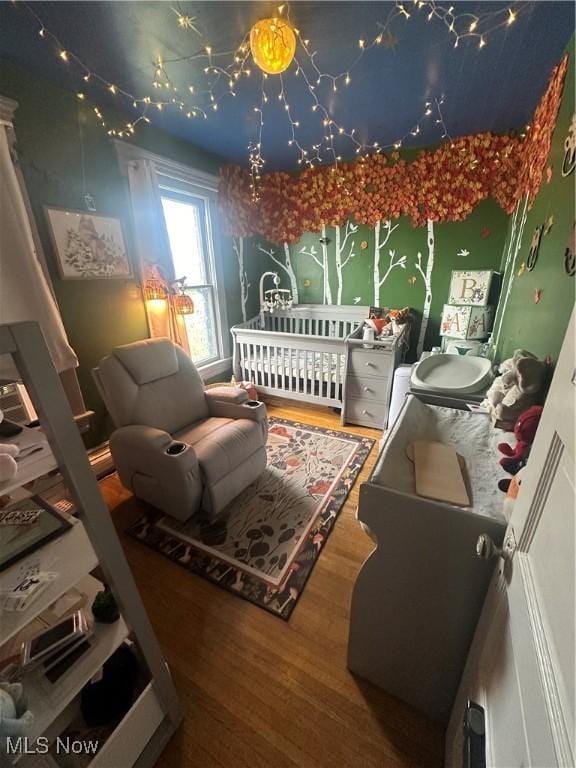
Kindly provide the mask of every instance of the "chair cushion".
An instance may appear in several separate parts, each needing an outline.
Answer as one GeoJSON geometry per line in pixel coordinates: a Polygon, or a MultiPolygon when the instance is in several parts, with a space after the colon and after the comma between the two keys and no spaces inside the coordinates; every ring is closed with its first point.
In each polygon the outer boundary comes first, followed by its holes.
{"type": "Polygon", "coordinates": [[[153,339],[117,348],[99,363],[99,377],[108,409],[117,427],[131,425],[144,425],[163,430],[171,434],[208,416],[208,408],[202,380],[192,361],[182,350],[167,339],[153,339]]]}
{"type": "Polygon", "coordinates": [[[209,485],[213,485],[217,483],[225,476],[236,468],[254,453],[263,447],[262,431],[259,424],[247,419],[238,419],[232,420],[220,418],[209,418],[179,432],[175,437],[192,445],[200,466],[209,485]]]}
{"type": "Polygon", "coordinates": [[[149,383],[176,374],[179,368],[175,345],[169,340],[162,338],[145,340],[118,347],[112,353],[117,357],[130,374],[133,380],[140,385],[149,383]]]}
{"type": "Polygon", "coordinates": [[[232,421],[232,419],[227,418],[211,417],[190,425],[177,432],[172,435],[175,440],[179,440],[193,446],[201,440],[208,436],[232,421]]]}

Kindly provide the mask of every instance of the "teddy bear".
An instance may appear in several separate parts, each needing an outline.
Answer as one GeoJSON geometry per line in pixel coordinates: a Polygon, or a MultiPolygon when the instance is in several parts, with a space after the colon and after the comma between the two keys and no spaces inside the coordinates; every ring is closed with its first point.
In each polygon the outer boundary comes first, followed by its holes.
{"type": "Polygon", "coordinates": [[[537,431],[543,409],[541,405],[533,405],[523,412],[518,418],[514,427],[514,434],[516,438],[516,443],[514,447],[507,443],[502,443],[498,444],[498,450],[505,455],[500,461],[500,465],[511,474],[516,474],[519,468],[524,464],[526,460],[537,431]]]}
{"type": "Polygon", "coordinates": [[[541,360],[525,350],[516,350],[512,358],[504,360],[499,367],[500,376],[496,377],[488,391],[483,404],[489,411],[494,421],[498,421],[512,429],[517,418],[525,410],[536,403],[545,380],[548,366],[546,361],[541,360]]]}
{"type": "MultiPolygon", "coordinates": [[[[0,442],[0,483],[10,480],[15,476],[18,468],[18,465],[16,459],[19,453],[19,447],[13,444],[0,442]]],[[[0,411],[0,422],[2,422],[4,417],[1,408],[0,411]]]]}
{"type": "Polygon", "coordinates": [[[9,736],[19,736],[26,735],[34,721],[34,717],[31,711],[27,709],[23,695],[23,686],[19,683],[14,683],[0,682],[0,736],[4,737],[9,736]]]}

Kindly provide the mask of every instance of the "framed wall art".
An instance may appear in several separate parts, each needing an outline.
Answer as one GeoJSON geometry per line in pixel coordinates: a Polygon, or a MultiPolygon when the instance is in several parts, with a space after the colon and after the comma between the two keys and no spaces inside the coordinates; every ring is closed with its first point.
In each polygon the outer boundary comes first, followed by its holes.
{"type": "Polygon", "coordinates": [[[126,249],[120,219],[105,216],[88,211],[80,211],[49,207],[45,207],[46,214],[53,243],[58,268],[62,279],[97,279],[130,278],[132,271],[126,249]]]}

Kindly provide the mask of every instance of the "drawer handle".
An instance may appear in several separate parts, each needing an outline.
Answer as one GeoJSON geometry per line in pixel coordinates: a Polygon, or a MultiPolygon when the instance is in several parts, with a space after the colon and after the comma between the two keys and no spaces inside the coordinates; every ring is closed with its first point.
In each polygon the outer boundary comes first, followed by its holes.
{"type": "Polygon", "coordinates": [[[366,386],[364,386],[363,389],[364,392],[372,392],[372,389],[370,387],[366,386]]]}
{"type": "Polygon", "coordinates": [[[372,362],[368,361],[366,361],[365,364],[366,367],[374,367],[374,364],[372,362]]]}
{"type": "Polygon", "coordinates": [[[363,409],[362,412],[363,415],[369,415],[369,412],[365,409],[363,409]]]}

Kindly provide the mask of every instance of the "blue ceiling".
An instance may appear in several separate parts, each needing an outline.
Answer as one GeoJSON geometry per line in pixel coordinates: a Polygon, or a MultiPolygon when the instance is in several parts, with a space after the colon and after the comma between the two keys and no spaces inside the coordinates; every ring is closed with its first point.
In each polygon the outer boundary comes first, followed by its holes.
{"type": "MultiPolygon", "coordinates": [[[[410,0],[404,0],[411,18],[398,14],[389,25],[385,44],[370,49],[351,71],[352,83],[334,93],[328,81],[316,88],[319,98],[328,108],[336,121],[363,141],[389,144],[408,132],[421,117],[425,102],[444,95],[442,109],[446,128],[452,136],[522,128],[529,121],[553,68],[574,31],[574,3],[553,1],[516,3],[517,21],[487,32],[485,46],[479,51],[477,39],[462,39],[456,49],[448,26],[437,19],[427,20],[428,3],[421,8],[410,0]]],[[[210,44],[214,52],[234,50],[254,22],[276,12],[277,4],[262,2],[35,2],[29,6],[68,51],[79,56],[91,70],[137,96],[158,95],[151,86],[154,60],[184,57],[210,44]],[[176,11],[193,16],[202,38],[189,29],[179,29],[176,11]]],[[[358,39],[372,40],[379,32],[378,24],[396,12],[393,2],[293,2],[290,7],[291,20],[309,42],[321,70],[335,74],[348,70],[359,53],[358,39]]],[[[224,96],[216,112],[209,109],[209,99],[203,96],[209,119],[188,120],[176,107],[149,111],[154,124],[230,161],[247,164],[247,145],[258,139],[259,115],[253,109],[261,103],[261,77],[253,65],[251,77],[241,77],[236,97],[224,96]]],[[[80,90],[101,106],[121,106],[131,120],[137,114],[127,99],[112,94],[93,78],[89,83],[82,83],[82,70],[70,60],[67,65],[58,58],[55,42],[38,34],[40,26],[22,3],[0,3],[0,55],[69,89],[80,90]]],[[[262,153],[266,161],[265,170],[296,168],[298,151],[288,144],[290,124],[278,98],[279,79],[271,77],[265,82],[269,100],[264,106],[262,153]]],[[[322,141],[324,131],[320,114],[311,110],[311,95],[293,68],[283,77],[293,120],[298,121],[297,138],[305,148],[322,141]]],[[[206,58],[170,65],[169,73],[182,94],[191,83],[199,91],[206,86],[206,58]]],[[[493,14],[501,9],[505,20],[509,2],[456,2],[453,13],[493,14]]],[[[409,136],[404,146],[423,146],[439,142],[442,129],[433,116],[424,122],[418,137],[409,136]]],[[[354,156],[354,148],[345,137],[336,137],[337,151],[345,157],[354,156]]],[[[307,57],[297,53],[312,78],[307,57]]],[[[484,24],[489,31],[495,24],[493,17],[484,24]]],[[[225,56],[218,63],[231,61],[225,56]]]]}

